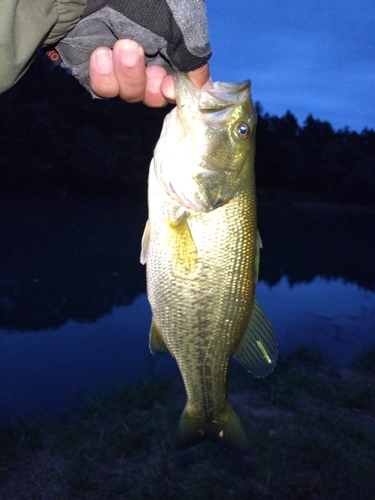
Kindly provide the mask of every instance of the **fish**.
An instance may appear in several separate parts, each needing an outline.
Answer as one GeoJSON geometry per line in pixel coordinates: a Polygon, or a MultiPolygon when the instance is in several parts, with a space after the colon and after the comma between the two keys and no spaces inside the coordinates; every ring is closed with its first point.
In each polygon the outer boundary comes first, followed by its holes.
{"type": "Polygon", "coordinates": [[[169,353],[176,359],[186,391],[187,402],[180,419],[175,437],[175,448],[184,449],[209,439],[236,453],[245,453],[249,446],[248,439],[238,418],[227,399],[227,382],[230,360],[233,356],[255,377],[267,376],[273,369],[279,352],[272,326],[255,297],[261,242],[257,227],[254,161],[257,114],[251,100],[249,80],[239,83],[214,82],[208,89],[197,89],[186,74],[175,72],[176,106],[165,118],[150,166],[148,184],[148,218],[142,239],[141,263],[146,264],[147,294],[152,313],[152,322],[149,335],[149,347],[153,354],[169,353]]]}

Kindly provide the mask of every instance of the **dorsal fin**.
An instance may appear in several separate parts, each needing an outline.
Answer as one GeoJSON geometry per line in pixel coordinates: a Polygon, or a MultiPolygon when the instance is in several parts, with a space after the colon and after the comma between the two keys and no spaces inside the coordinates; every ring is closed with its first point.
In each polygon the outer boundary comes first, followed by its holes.
{"type": "Polygon", "coordinates": [[[253,311],[249,324],[243,339],[234,356],[254,377],[263,377],[269,374],[274,369],[278,354],[278,348],[277,341],[274,334],[273,327],[265,315],[259,303],[255,300],[253,311]]]}

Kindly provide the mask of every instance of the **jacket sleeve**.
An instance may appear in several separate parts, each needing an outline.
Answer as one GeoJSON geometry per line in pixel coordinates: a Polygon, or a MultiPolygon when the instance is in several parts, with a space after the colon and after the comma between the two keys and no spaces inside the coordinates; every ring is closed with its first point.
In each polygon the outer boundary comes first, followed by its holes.
{"type": "Polygon", "coordinates": [[[36,49],[45,46],[55,43],[65,36],[78,22],[84,11],[87,0],[8,0],[1,3],[0,26],[0,94],[11,87],[23,74],[32,62],[36,49]]]}

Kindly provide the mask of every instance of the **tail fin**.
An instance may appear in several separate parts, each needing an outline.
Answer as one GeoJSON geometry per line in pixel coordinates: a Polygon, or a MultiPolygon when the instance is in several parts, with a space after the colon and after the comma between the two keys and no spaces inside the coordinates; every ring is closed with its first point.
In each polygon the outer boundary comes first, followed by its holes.
{"type": "Polygon", "coordinates": [[[180,419],[175,438],[175,445],[177,449],[184,449],[194,445],[206,439],[212,440],[222,446],[236,453],[245,453],[248,449],[248,441],[237,416],[228,403],[225,409],[215,420],[209,420],[198,418],[189,414],[187,406],[183,412],[180,419]]]}

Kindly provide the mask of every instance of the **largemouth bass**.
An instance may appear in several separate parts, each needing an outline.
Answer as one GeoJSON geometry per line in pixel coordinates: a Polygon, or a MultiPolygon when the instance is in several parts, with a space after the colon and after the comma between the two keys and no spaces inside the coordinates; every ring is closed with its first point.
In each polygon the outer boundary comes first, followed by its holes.
{"type": "Polygon", "coordinates": [[[168,353],[175,357],[183,379],[187,395],[187,403],[180,420],[175,439],[176,447],[181,450],[208,438],[239,453],[247,448],[247,439],[239,421],[227,400],[227,377],[230,358],[234,356],[255,376],[265,376],[273,369],[277,356],[277,346],[272,327],[255,299],[260,241],[257,230],[254,168],[256,113],[251,101],[249,80],[239,84],[216,82],[212,89],[196,89],[186,74],[177,73],[175,77],[177,106],[166,116],[150,167],[148,200],[149,206],[149,217],[142,240],[141,263],[147,263],[147,292],[153,316],[150,332],[150,349],[153,354],[168,353]]]}

